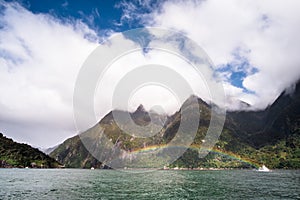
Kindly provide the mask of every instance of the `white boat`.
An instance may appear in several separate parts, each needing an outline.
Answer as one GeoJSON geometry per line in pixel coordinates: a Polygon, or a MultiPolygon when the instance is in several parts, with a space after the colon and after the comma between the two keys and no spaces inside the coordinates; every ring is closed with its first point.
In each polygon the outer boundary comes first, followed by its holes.
{"type": "Polygon", "coordinates": [[[94,170],[96,168],[92,167],[91,166],[91,170],[94,170]]]}
{"type": "Polygon", "coordinates": [[[268,172],[271,170],[269,169],[264,165],[263,165],[257,169],[259,170],[258,171],[264,172],[268,172]]]}

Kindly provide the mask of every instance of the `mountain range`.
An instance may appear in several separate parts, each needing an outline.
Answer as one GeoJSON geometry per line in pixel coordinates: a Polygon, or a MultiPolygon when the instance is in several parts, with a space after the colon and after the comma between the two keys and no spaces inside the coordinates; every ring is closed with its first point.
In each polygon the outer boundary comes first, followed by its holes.
{"type": "MultiPolygon", "coordinates": [[[[300,168],[300,82],[298,82],[293,93],[289,93],[285,91],[276,99],[274,103],[263,110],[257,111],[235,111],[226,113],[226,120],[222,132],[218,141],[214,147],[206,156],[202,158],[198,156],[199,151],[204,142],[204,139],[210,123],[212,106],[196,96],[192,96],[184,102],[180,110],[176,112],[171,116],[161,115],[152,111],[147,112],[141,104],[135,111],[131,113],[126,111],[114,110],[110,112],[94,126],[79,135],[68,139],[51,152],[50,156],[67,167],[82,168],[109,168],[113,161],[111,160],[117,160],[120,167],[126,166],[139,167],[156,167],[161,166],[167,161],[169,167],[196,168],[255,168],[263,164],[267,165],[270,168],[300,168]],[[131,152],[140,152],[154,147],[158,148],[167,145],[175,139],[182,123],[192,123],[196,116],[198,109],[201,113],[201,118],[199,121],[199,126],[191,145],[178,159],[172,160],[170,154],[163,156],[159,153],[153,155],[147,154],[142,158],[131,152]],[[146,127],[148,131],[146,135],[142,135],[139,126],[146,127]],[[131,159],[137,160],[132,166],[128,161],[129,156],[135,155],[131,159]],[[130,116],[134,124],[125,116],[130,116]],[[114,116],[119,116],[116,122],[114,116]],[[157,133],[152,136],[152,132],[157,133]],[[146,166],[140,165],[146,163],[146,166]]],[[[189,132],[188,128],[184,131],[189,132]]]]}

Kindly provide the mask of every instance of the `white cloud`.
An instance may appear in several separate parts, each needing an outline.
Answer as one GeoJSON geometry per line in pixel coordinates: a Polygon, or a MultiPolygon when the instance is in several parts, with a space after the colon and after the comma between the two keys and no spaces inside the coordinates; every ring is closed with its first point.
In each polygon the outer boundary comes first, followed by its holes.
{"type": "Polygon", "coordinates": [[[79,21],[71,21],[63,23],[57,19],[48,15],[40,14],[33,14],[17,4],[9,4],[1,2],[5,7],[1,16],[0,23],[2,27],[0,30],[0,91],[1,95],[0,104],[1,113],[0,118],[1,131],[19,141],[23,142],[27,142],[34,145],[47,146],[54,145],[68,137],[75,134],[76,130],[73,123],[72,102],[72,94],[74,85],[78,71],[86,57],[97,45],[96,41],[92,42],[88,38],[97,38],[96,33],[79,21]]]}
{"type": "MultiPolygon", "coordinates": [[[[250,65],[257,68],[258,72],[245,78],[243,82],[243,86],[250,90],[255,92],[255,94],[244,93],[241,98],[245,101],[253,104],[254,108],[263,108],[274,101],[277,96],[287,87],[296,81],[300,78],[300,59],[299,55],[300,49],[300,13],[298,8],[300,7],[300,1],[296,0],[289,0],[285,1],[277,0],[267,0],[263,1],[255,0],[235,0],[221,1],[217,0],[197,1],[186,1],[170,0],[162,4],[162,7],[155,8],[151,14],[146,16],[148,20],[146,24],[165,27],[183,31],[187,36],[191,38],[204,48],[215,64],[217,68],[225,64],[230,63],[235,61],[234,53],[237,49],[242,50],[244,57],[249,61],[250,65]]],[[[232,87],[224,87],[232,89],[226,92],[236,97],[241,97],[240,90],[236,88],[237,93],[233,93],[232,87]]]]}

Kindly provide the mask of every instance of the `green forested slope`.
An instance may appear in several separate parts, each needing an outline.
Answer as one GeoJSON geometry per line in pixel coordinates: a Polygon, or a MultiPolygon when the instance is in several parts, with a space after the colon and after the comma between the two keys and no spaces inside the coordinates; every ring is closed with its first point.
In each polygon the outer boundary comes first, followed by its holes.
{"type": "Polygon", "coordinates": [[[22,144],[15,142],[11,139],[7,138],[1,133],[0,134],[0,167],[27,167],[48,168],[59,167],[59,163],[54,159],[45,154],[37,149],[30,146],[26,144],[22,144]]]}

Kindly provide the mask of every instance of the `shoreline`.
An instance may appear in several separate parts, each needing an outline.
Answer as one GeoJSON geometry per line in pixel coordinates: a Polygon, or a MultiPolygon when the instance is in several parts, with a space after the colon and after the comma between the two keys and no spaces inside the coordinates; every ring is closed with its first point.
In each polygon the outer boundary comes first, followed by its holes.
{"type": "MultiPolygon", "coordinates": [[[[36,169],[40,170],[47,169],[60,169],[64,170],[64,169],[87,170],[92,170],[90,171],[97,170],[107,170],[126,171],[132,171],[136,170],[137,171],[152,171],[156,170],[163,171],[221,171],[240,170],[258,170],[255,168],[196,168],[190,169],[192,168],[170,168],[166,169],[162,168],[137,168],[115,169],[111,169],[93,168],[94,169],[86,168],[68,168],[64,167],[50,168],[33,168],[27,167],[29,168],[19,167],[0,167],[0,171],[2,169],[27,169],[25,170],[36,169]]],[[[272,170],[300,170],[300,168],[294,169],[296,168],[276,168],[274,169],[269,169],[272,170]]]]}

